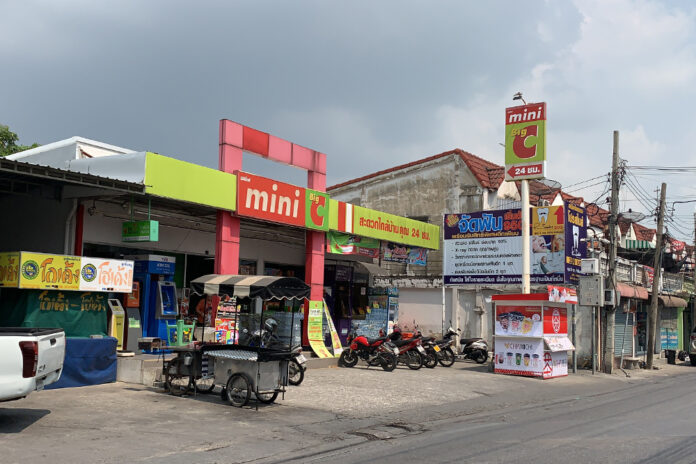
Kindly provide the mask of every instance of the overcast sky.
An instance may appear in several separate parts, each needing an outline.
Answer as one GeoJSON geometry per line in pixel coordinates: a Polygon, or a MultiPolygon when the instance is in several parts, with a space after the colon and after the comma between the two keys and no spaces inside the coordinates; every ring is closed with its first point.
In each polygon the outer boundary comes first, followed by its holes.
{"type": "MultiPolygon", "coordinates": [[[[19,134],[21,143],[48,143],[77,135],[137,150],[148,150],[217,168],[218,120],[224,117],[328,154],[329,185],[458,147],[496,163],[504,165],[504,108],[513,105],[512,94],[521,90],[528,102],[545,101],[548,105],[548,175],[577,195],[604,205],[604,178],[573,186],[611,171],[612,131],[620,130],[620,155],[631,165],[696,166],[696,154],[692,148],[696,118],[696,5],[689,2],[610,0],[570,1],[232,1],[208,2],[148,1],[126,2],[0,0],[0,122],[19,134]]],[[[668,181],[668,202],[696,199],[695,173],[650,175],[632,170],[632,184],[622,188],[622,208],[647,211],[655,207],[658,183],[668,181]]],[[[680,204],[667,227],[675,236],[693,241],[695,203],[680,204]]],[[[299,184],[304,177],[264,165],[258,173],[299,184]]],[[[655,227],[649,218],[642,223],[655,227]]]]}

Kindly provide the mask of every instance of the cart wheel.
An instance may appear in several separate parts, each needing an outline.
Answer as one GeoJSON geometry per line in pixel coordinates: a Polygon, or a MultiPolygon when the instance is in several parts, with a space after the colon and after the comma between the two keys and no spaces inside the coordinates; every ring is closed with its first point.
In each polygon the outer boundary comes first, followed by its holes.
{"type": "Polygon", "coordinates": [[[206,379],[198,379],[194,381],[195,387],[197,392],[204,393],[212,393],[215,387],[214,378],[215,377],[211,377],[206,379]]]}
{"type": "Polygon", "coordinates": [[[256,393],[256,396],[259,401],[266,404],[270,404],[274,402],[278,396],[279,393],[280,392],[276,391],[272,393],[256,393]]]}
{"type": "Polygon", "coordinates": [[[296,386],[301,384],[304,378],[304,370],[300,364],[293,360],[289,361],[289,373],[288,380],[289,384],[296,386]]]}
{"type": "Polygon", "coordinates": [[[242,407],[247,404],[250,398],[252,389],[251,386],[251,380],[246,374],[240,373],[236,373],[229,378],[225,388],[226,394],[226,398],[234,407],[242,407]]]}
{"type": "Polygon", "coordinates": [[[180,368],[181,360],[177,358],[168,363],[166,375],[166,384],[170,393],[175,396],[180,396],[187,393],[192,389],[193,383],[191,376],[182,374],[180,372],[180,368]]]}

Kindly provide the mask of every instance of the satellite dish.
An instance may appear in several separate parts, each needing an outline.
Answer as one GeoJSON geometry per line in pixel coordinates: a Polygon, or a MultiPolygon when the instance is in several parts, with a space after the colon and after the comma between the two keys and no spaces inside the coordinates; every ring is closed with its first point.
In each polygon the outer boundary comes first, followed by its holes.
{"type": "Polygon", "coordinates": [[[550,179],[544,178],[530,181],[529,186],[530,192],[530,196],[542,197],[542,196],[554,194],[561,188],[561,184],[557,181],[550,179]]]}
{"type": "Polygon", "coordinates": [[[619,213],[619,218],[622,219],[632,222],[639,222],[648,217],[644,214],[639,212],[633,212],[630,208],[628,212],[619,213]]]}

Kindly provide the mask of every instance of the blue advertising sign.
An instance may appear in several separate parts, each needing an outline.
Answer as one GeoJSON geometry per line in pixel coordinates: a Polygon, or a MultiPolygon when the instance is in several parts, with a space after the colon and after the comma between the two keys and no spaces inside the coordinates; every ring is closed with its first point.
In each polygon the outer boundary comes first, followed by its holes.
{"type": "Polygon", "coordinates": [[[581,260],[587,257],[587,244],[585,239],[587,238],[587,217],[585,209],[568,202],[565,205],[566,218],[565,233],[566,254],[565,277],[565,282],[578,285],[581,268],[581,260]]]}

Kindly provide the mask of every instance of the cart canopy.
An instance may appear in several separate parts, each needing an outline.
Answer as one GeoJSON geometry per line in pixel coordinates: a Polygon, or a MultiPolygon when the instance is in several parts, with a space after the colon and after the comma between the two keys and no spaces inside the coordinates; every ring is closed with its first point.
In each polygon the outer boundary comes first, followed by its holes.
{"type": "Polygon", "coordinates": [[[194,293],[201,294],[228,295],[240,298],[254,298],[258,297],[264,300],[279,299],[309,299],[310,293],[310,286],[298,278],[294,277],[255,276],[245,275],[228,275],[210,274],[191,281],[191,288],[194,293]]]}

